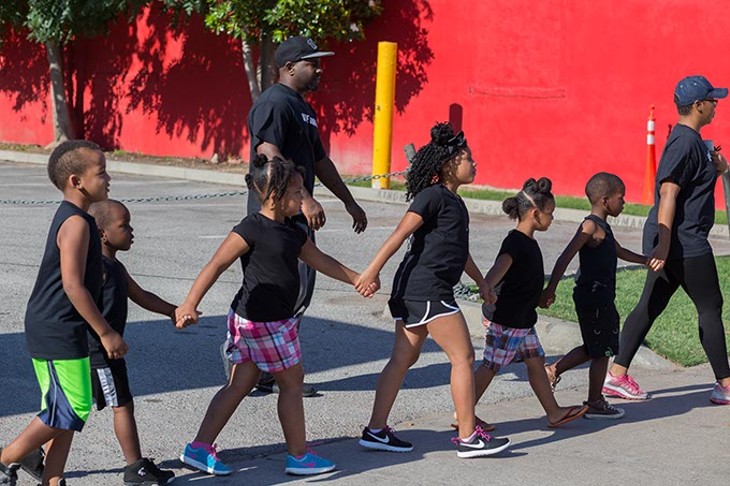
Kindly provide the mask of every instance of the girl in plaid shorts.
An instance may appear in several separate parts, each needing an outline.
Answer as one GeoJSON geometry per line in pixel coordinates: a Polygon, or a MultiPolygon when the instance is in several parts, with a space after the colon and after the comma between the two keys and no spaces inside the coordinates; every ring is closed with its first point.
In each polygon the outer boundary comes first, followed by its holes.
{"type": "Polygon", "coordinates": [[[523,188],[516,196],[508,198],[503,202],[503,211],[518,222],[516,229],[511,231],[503,241],[494,265],[484,279],[497,290],[498,297],[495,305],[483,305],[483,323],[486,329],[486,338],[483,363],[475,372],[475,383],[477,402],[484,393],[494,377],[502,367],[514,362],[524,362],[527,368],[530,385],[546,413],[549,427],[559,427],[583,415],[587,409],[583,407],[560,407],[555,400],[544,367],[544,353],[534,326],[537,321],[536,307],[544,285],[544,272],[542,254],[533,234],[537,231],[546,231],[552,223],[555,201],[551,191],[551,182],[548,178],[530,179],[525,182],[523,188]]]}
{"type": "MultiPolygon", "coordinates": [[[[258,193],[262,202],[262,210],[245,218],[234,228],[195,281],[185,301],[176,311],[177,326],[182,327],[198,320],[197,307],[205,294],[223,272],[237,260],[241,260],[243,271],[243,283],[232,304],[228,316],[228,339],[226,352],[233,365],[228,383],[213,397],[195,439],[186,446],[181,456],[182,462],[204,472],[217,475],[228,475],[233,471],[219,460],[213,443],[242,400],[249,394],[257,382],[262,371],[270,372],[279,384],[278,411],[288,450],[285,473],[299,475],[317,474],[334,470],[335,464],[308,450],[305,441],[305,426],[302,393],[304,372],[301,363],[301,352],[297,333],[298,319],[295,315],[295,306],[299,291],[298,258],[319,272],[352,285],[360,275],[318,250],[302,229],[289,219],[300,212],[303,195],[303,172],[291,162],[261,155],[252,161],[251,171],[246,178],[249,189],[258,193]]],[[[379,288],[379,282],[374,282],[360,292],[365,296],[370,296],[379,288]]]]}

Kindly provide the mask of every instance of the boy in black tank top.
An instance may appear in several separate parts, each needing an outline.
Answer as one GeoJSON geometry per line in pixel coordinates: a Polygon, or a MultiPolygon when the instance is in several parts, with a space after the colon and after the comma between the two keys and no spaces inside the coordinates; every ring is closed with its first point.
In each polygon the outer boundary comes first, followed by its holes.
{"type": "MultiPolygon", "coordinates": [[[[126,325],[129,298],[144,309],[170,317],[174,326],[174,312],[176,306],[141,288],[129,274],[124,266],[116,257],[117,251],[129,251],[134,239],[130,213],[122,203],[114,200],[106,200],[92,205],[88,213],[95,218],[102,244],[102,258],[104,272],[101,303],[104,317],[115,331],[123,336],[126,325]]],[[[105,351],[97,334],[89,329],[89,347],[93,396],[98,410],[111,406],[114,413],[114,429],[126,461],[124,480],[125,486],[153,484],[165,485],[174,479],[174,472],[159,469],[150,459],[142,457],[134,412],[133,396],[130,390],[125,359],[111,359],[105,351]]]]}
{"type": "Polygon", "coordinates": [[[97,145],[83,140],[62,142],[49,157],[48,174],[54,185],[63,192],[63,199],[52,222],[37,279],[28,304],[25,319],[25,337],[42,394],[42,409],[18,437],[0,452],[0,484],[15,484],[20,461],[43,445],[48,444],[45,469],[42,479],[44,484],[58,484],[63,481],[63,473],[74,432],[82,430],[90,412],[92,401],[87,330],[88,325],[100,336],[103,347],[112,358],[121,358],[127,351],[127,346],[119,334],[110,327],[97,306],[102,283],[101,245],[94,219],[86,213],[93,202],[107,200],[110,178],[106,171],[105,157],[97,145]]]}
{"type": "Polygon", "coordinates": [[[556,262],[548,285],[543,292],[540,301],[540,307],[548,308],[554,302],[556,289],[567,267],[579,251],[580,267],[573,296],[584,344],[575,348],[558,361],[545,367],[552,387],[558,382],[562,373],[590,360],[588,400],[584,403],[590,407],[585,415],[586,419],[620,419],[625,412],[610,405],[603,396],[602,389],[608,366],[609,358],[617,354],[619,341],[619,316],[614,304],[617,258],[634,263],[646,264],[646,258],[622,247],[615,239],[606,219],[608,215],[616,217],[623,211],[625,187],[619,176],[602,172],[593,176],[586,185],[585,192],[592,205],[591,214],[587,216],[572,239],[556,262]]]}

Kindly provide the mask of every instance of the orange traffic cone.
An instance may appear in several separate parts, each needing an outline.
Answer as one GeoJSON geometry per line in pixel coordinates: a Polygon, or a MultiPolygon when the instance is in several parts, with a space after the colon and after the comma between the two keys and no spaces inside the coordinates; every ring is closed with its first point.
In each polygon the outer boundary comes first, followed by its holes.
{"type": "Polygon", "coordinates": [[[643,190],[643,200],[644,204],[654,204],[654,198],[656,171],[655,127],[654,105],[650,105],[650,110],[647,125],[647,152],[643,190]]]}

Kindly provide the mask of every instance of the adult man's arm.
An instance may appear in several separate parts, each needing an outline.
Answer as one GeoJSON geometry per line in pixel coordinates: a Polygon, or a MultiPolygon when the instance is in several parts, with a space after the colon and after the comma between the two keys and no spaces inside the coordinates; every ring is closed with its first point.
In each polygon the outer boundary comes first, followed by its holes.
{"type": "MultiPolygon", "coordinates": [[[[302,213],[305,217],[308,225],[315,231],[321,228],[326,223],[326,217],[323,208],[304,187],[303,192],[302,213]]],[[[277,157],[286,161],[278,146],[267,142],[261,142],[256,148],[256,153],[265,155],[270,159],[277,157]]]]}
{"type": "Polygon", "coordinates": [[[324,185],[339,199],[343,202],[347,211],[353,219],[353,228],[356,233],[361,233],[367,228],[367,217],[365,212],[357,203],[352,196],[349,190],[339,174],[333,162],[329,157],[325,158],[315,163],[315,174],[324,185]]]}

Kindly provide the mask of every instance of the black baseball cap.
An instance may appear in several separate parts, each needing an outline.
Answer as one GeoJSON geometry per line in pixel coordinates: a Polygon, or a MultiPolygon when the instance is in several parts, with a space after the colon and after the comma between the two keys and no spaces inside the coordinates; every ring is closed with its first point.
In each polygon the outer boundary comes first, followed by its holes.
{"type": "Polygon", "coordinates": [[[335,53],[331,51],[320,51],[316,43],[310,38],[302,36],[295,36],[283,41],[278,47],[275,52],[275,62],[279,68],[283,67],[288,62],[296,62],[301,60],[332,56],[335,53]]]}

